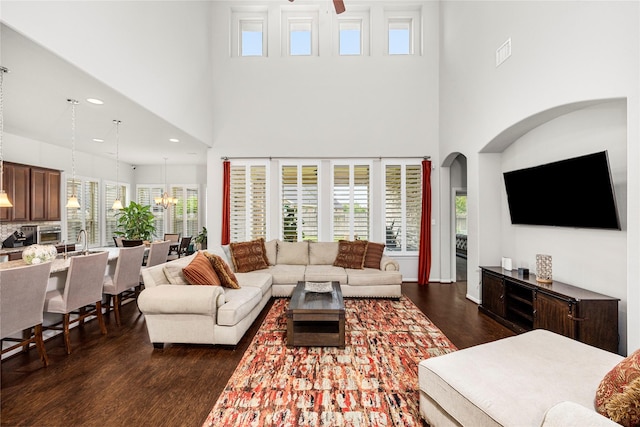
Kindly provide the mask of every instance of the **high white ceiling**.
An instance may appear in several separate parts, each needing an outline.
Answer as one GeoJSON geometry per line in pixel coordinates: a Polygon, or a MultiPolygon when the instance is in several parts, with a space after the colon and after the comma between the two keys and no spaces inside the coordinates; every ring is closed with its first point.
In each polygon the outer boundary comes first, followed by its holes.
{"type": "Polygon", "coordinates": [[[117,119],[122,122],[119,128],[119,157],[121,161],[135,165],[163,164],[165,156],[169,164],[201,165],[206,163],[206,145],[56,55],[3,24],[0,27],[0,65],[10,70],[4,76],[4,131],[9,133],[71,149],[71,104],[66,101],[71,98],[79,101],[76,107],[76,150],[110,158],[116,157],[116,128],[113,121],[117,119]],[[86,101],[87,98],[97,98],[104,101],[104,105],[94,105],[86,101]],[[180,142],[169,142],[171,138],[177,138],[180,142]],[[94,138],[101,139],[105,142],[94,142],[94,138]]]}

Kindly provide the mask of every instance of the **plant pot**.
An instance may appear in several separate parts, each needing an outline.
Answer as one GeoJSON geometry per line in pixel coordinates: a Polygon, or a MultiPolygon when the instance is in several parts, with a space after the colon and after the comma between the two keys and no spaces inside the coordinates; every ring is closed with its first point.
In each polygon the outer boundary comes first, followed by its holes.
{"type": "Polygon", "coordinates": [[[122,241],[123,247],[132,247],[139,246],[143,244],[143,240],[141,239],[123,239],[122,241]]]}

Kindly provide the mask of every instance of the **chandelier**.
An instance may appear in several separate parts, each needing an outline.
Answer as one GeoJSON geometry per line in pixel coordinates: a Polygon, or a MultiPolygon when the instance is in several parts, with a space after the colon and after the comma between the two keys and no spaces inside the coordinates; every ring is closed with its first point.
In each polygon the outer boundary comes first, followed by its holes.
{"type": "Polygon", "coordinates": [[[4,67],[0,66],[0,207],[14,207],[8,197],[7,193],[5,192],[2,180],[3,180],[3,169],[4,165],[2,153],[3,123],[4,125],[3,116],[3,77],[5,73],[8,73],[8,69],[4,67]]]}
{"type": "Polygon", "coordinates": [[[167,209],[173,205],[177,205],[178,199],[170,196],[166,190],[167,186],[166,181],[166,167],[167,159],[165,156],[164,161],[165,162],[164,169],[164,190],[163,194],[159,197],[155,197],[154,200],[157,206],[161,206],[165,209],[167,209]]]}
{"type": "Polygon", "coordinates": [[[75,161],[75,139],[76,134],[75,117],[75,108],[78,103],[78,101],[74,99],[67,99],[67,102],[71,104],[71,127],[72,157],[72,195],[70,196],[66,205],[66,208],[81,208],[76,193],[76,184],[75,161]]]}

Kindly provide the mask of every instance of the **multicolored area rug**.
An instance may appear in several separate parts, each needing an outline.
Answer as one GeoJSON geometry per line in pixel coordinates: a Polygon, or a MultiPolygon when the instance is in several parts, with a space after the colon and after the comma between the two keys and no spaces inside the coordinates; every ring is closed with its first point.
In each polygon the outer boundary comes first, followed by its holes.
{"type": "Polygon", "coordinates": [[[455,346],[409,299],[403,297],[398,300],[374,299],[345,299],[346,323],[345,349],[330,347],[304,347],[286,348],[286,311],[289,299],[277,299],[205,422],[204,427],[235,426],[420,426],[418,379],[418,363],[424,359],[455,351],[455,346]]]}

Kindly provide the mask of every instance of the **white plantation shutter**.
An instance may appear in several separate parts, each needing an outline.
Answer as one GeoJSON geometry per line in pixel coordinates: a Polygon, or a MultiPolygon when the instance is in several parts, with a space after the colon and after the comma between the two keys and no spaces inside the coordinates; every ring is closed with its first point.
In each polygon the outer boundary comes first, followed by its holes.
{"type": "Polygon", "coordinates": [[[155,197],[160,197],[164,191],[162,187],[144,186],[137,186],[137,203],[143,205],[147,205],[151,206],[151,210],[154,215],[156,231],[153,237],[154,240],[163,238],[165,232],[170,232],[165,230],[165,213],[163,207],[155,205],[155,197]]]}
{"type": "Polygon", "coordinates": [[[318,216],[319,208],[318,165],[282,165],[281,170],[281,204],[282,239],[286,241],[318,240],[318,216]]]}
{"type": "Polygon", "coordinates": [[[185,187],[186,201],[185,228],[186,235],[196,237],[199,232],[198,213],[199,197],[197,188],[185,187]]]}
{"type": "Polygon", "coordinates": [[[421,165],[412,163],[385,164],[385,211],[386,245],[388,251],[409,252],[418,252],[419,242],[422,190],[421,165]]]}
{"type": "Polygon", "coordinates": [[[169,195],[177,199],[177,203],[169,208],[171,214],[170,227],[170,232],[179,234],[183,237],[187,237],[191,235],[185,232],[185,228],[186,206],[184,198],[184,191],[182,187],[171,187],[169,191],[169,195]]]}
{"type": "Polygon", "coordinates": [[[67,234],[65,240],[68,243],[75,243],[81,229],[86,229],[89,246],[98,246],[100,242],[99,213],[99,199],[98,182],[94,180],[80,179],[76,177],[75,182],[71,179],[67,179],[67,200],[74,192],[78,198],[81,208],[67,208],[67,234]]]}
{"type": "Polygon", "coordinates": [[[369,240],[370,230],[370,165],[344,164],[346,165],[334,165],[333,174],[333,241],[342,239],[351,240],[356,239],[369,240]]]}
{"type": "Polygon", "coordinates": [[[267,164],[232,164],[230,170],[230,240],[235,243],[260,238],[267,238],[267,164]]]}
{"type": "MultiPolygon", "coordinates": [[[[117,229],[117,213],[120,212],[111,208],[118,194],[118,187],[114,184],[105,184],[105,235],[108,245],[112,244],[114,233],[117,229]]],[[[127,187],[123,185],[120,185],[120,199],[123,206],[127,206],[127,187]]]]}

